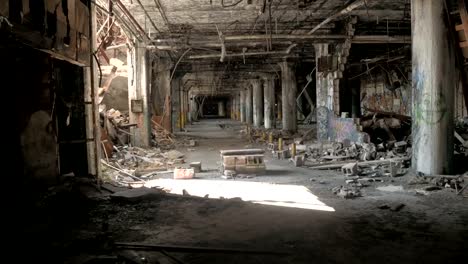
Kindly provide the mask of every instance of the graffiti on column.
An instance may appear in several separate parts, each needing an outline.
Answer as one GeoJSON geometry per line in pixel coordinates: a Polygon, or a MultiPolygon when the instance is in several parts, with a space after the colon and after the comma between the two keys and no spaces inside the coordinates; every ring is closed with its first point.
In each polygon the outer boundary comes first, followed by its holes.
{"type": "Polygon", "coordinates": [[[429,125],[434,125],[439,123],[443,120],[447,113],[448,108],[445,97],[443,93],[439,92],[437,96],[434,96],[428,93],[424,93],[421,97],[420,103],[414,106],[414,116],[415,120],[414,120],[417,124],[422,123],[429,125]]]}
{"type": "Polygon", "coordinates": [[[329,110],[325,107],[322,106],[317,108],[317,134],[318,140],[326,140],[328,137],[328,116],[329,110]]]}

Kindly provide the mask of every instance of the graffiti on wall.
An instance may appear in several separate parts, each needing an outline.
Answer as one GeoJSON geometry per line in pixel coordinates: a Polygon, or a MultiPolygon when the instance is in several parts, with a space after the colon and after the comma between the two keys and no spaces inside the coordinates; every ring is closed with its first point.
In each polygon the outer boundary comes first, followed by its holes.
{"type": "Polygon", "coordinates": [[[353,118],[337,118],[331,115],[329,122],[328,137],[333,141],[343,142],[345,139],[349,139],[351,142],[355,142],[359,141],[359,135],[360,133],[356,127],[355,122],[353,118]]]}

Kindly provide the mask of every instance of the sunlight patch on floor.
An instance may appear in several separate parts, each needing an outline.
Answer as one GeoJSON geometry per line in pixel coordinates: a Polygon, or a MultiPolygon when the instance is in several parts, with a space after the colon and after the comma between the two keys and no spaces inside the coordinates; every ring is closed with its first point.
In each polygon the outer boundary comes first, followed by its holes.
{"type": "Polygon", "coordinates": [[[328,206],[322,202],[304,186],[294,185],[285,185],[255,182],[237,181],[205,180],[184,180],[162,179],[155,179],[147,182],[144,186],[149,188],[154,187],[160,187],[170,191],[170,193],[177,194],[182,194],[185,189],[190,195],[202,197],[208,194],[210,198],[218,198],[223,197],[227,199],[239,197],[244,201],[248,201],[261,204],[278,206],[327,211],[334,212],[334,208],[328,206]]]}

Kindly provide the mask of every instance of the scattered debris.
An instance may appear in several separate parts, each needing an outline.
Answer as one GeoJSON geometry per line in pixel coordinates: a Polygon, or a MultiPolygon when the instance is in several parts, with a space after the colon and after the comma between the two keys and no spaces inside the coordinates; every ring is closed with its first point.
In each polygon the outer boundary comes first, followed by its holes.
{"type": "Polygon", "coordinates": [[[194,169],[195,173],[200,173],[202,170],[202,166],[201,162],[192,162],[189,164],[190,168],[194,169]]]}
{"type": "Polygon", "coordinates": [[[377,190],[388,192],[402,192],[404,191],[403,186],[387,185],[389,186],[381,186],[377,187],[377,190]]]}
{"type": "Polygon", "coordinates": [[[391,205],[385,204],[380,206],[377,208],[385,210],[388,209],[391,211],[396,212],[398,212],[403,209],[406,205],[402,203],[399,203],[391,205]]]}
{"type": "Polygon", "coordinates": [[[224,176],[225,175],[224,171],[226,170],[235,171],[236,173],[259,174],[265,172],[266,168],[264,161],[264,149],[240,149],[238,150],[222,150],[220,151],[222,163],[221,172],[224,176]]]}
{"type": "Polygon", "coordinates": [[[345,199],[351,199],[362,196],[360,189],[356,187],[349,187],[339,186],[341,187],[336,187],[332,189],[332,192],[336,195],[345,199]]]}
{"type": "Polygon", "coordinates": [[[195,173],[194,169],[175,168],[174,171],[174,179],[193,179],[195,174],[195,173]]]}

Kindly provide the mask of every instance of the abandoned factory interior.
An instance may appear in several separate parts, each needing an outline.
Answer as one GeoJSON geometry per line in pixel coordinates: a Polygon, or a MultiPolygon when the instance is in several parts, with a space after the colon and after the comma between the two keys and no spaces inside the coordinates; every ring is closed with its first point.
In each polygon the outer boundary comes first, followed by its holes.
{"type": "Polygon", "coordinates": [[[15,190],[6,202],[19,201],[14,214],[3,214],[6,219],[14,218],[18,228],[7,226],[21,242],[15,245],[22,251],[12,263],[90,263],[165,264],[222,263],[468,263],[468,2],[463,0],[0,0],[0,49],[2,90],[7,104],[2,130],[10,134],[2,139],[9,146],[2,154],[15,162],[3,161],[3,189],[15,190]]]}

